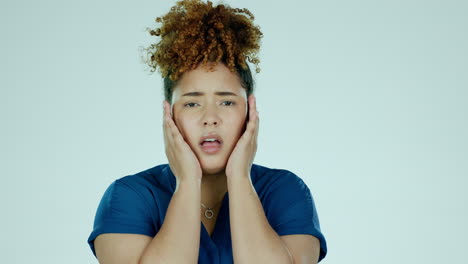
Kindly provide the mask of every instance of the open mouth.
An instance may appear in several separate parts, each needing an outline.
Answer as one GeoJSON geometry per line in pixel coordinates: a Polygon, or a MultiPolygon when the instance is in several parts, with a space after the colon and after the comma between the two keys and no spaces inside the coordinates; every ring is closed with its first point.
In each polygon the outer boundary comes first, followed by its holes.
{"type": "Polygon", "coordinates": [[[200,145],[203,151],[210,154],[218,152],[221,148],[222,144],[222,140],[218,135],[214,134],[212,134],[202,137],[201,142],[200,140],[200,145]]]}

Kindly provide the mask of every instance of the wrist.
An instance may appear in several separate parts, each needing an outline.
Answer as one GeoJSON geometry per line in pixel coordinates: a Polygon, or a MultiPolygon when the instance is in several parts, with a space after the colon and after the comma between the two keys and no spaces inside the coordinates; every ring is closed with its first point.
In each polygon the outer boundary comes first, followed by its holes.
{"type": "Polygon", "coordinates": [[[180,188],[187,188],[196,190],[200,191],[201,189],[201,178],[193,177],[185,177],[181,179],[177,177],[176,178],[176,191],[180,188]]]}

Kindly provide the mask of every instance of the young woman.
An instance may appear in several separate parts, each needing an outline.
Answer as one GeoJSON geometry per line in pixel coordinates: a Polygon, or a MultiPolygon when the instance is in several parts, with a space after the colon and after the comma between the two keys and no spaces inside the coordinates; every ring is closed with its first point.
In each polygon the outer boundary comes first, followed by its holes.
{"type": "Polygon", "coordinates": [[[163,23],[160,29],[150,30],[151,35],[161,36],[161,41],[147,49],[149,56],[149,65],[159,69],[164,79],[165,99],[163,103],[165,151],[169,164],[162,164],[141,172],[115,180],[105,192],[97,210],[93,230],[88,239],[88,243],[100,263],[201,263],[205,264],[244,263],[316,263],[325,257],[327,250],[310,190],[298,176],[287,170],[267,168],[253,163],[257,147],[257,138],[259,127],[259,115],[253,90],[253,80],[247,61],[258,65],[257,53],[262,35],[259,28],[253,25],[253,16],[247,9],[232,9],[224,4],[215,6],[210,2],[205,3],[199,0],[178,1],[168,14],[155,21],[163,23]]]}

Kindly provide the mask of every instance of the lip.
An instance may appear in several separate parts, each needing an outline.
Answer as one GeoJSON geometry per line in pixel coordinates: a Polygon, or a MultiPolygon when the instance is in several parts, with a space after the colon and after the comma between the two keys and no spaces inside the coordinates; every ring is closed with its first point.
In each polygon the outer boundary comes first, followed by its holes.
{"type": "Polygon", "coordinates": [[[223,144],[222,138],[218,135],[215,133],[208,133],[208,134],[202,137],[199,143],[200,146],[203,151],[208,154],[214,154],[220,151],[221,148],[223,144]],[[214,146],[208,146],[207,144],[203,145],[202,144],[205,139],[209,139],[207,138],[214,138],[219,141],[219,144],[214,146]]]}
{"type": "Polygon", "coordinates": [[[204,140],[211,138],[214,138],[220,142],[221,145],[223,142],[222,138],[217,134],[213,132],[211,132],[205,135],[200,139],[199,144],[200,145],[202,144],[204,140]]]}

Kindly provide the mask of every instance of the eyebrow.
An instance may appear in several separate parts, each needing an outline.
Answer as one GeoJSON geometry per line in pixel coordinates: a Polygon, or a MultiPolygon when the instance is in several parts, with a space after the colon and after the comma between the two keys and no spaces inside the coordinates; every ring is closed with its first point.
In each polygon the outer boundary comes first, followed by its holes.
{"type": "MultiPolygon", "coordinates": [[[[214,94],[221,96],[237,96],[237,94],[233,93],[234,92],[224,91],[218,91],[214,94]]],[[[183,96],[202,96],[206,93],[200,92],[189,92],[182,95],[183,96]]]]}

